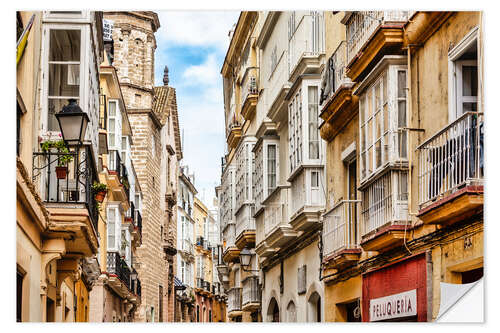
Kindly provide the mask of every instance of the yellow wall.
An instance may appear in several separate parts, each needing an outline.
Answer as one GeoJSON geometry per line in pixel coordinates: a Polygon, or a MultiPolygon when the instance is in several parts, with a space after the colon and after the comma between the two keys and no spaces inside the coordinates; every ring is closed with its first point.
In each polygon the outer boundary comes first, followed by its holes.
{"type": "Polygon", "coordinates": [[[77,302],[76,307],[77,305],[76,314],[76,322],[88,322],[89,316],[89,293],[87,288],[82,280],[78,280],[75,284],[75,291],[77,302]]]}
{"type": "Polygon", "coordinates": [[[325,285],[325,321],[330,322],[343,322],[347,321],[347,316],[344,309],[340,306],[336,306],[340,303],[350,303],[358,298],[361,299],[362,291],[362,277],[359,275],[346,281],[335,284],[325,285]]]}

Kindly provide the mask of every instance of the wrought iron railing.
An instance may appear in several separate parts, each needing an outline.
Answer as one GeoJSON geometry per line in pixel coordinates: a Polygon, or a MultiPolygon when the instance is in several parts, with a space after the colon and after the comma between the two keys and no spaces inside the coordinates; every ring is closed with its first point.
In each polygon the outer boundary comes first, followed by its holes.
{"type": "Polygon", "coordinates": [[[400,22],[406,22],[408,18],[408,11],[358,11],[353,13],[352,14],[347,23],[347,63],[350,63],[353,59],[372,36],[375,31],[382,25],[393,22],[393,23],[400,22]]]}
{"type": "Polygon", "coordinates": [[[126,286],[131,291],[130,278],[130,269],[127,263],[123,260],[118,252],[107,252],[107,273],[116,275],[126,286]]]}
{"type": "MultiPolygon", "coordinates": [[[[131,281],[130,286],[131,284],[130,290],[134,293],[140,297],[141,295],[141,283],[138,277],[135,279],[131,279],[131,281]]],[[[135,268],[132,268],[132,273],[137,274],[135,268]]]]}
{"type": "Polygon", "coordinates": [[[132,219],[132,223],[135,227],[136,225],[136,218],[135,220],[136,212],[134,202],[130,201],[130,207],[128,211],[126,213],[126,217],[130,218],[132,219]]]}
{"type": "Polygon", "coordinates": [[[346,75],[347,55],[346,42],[342,41],[327,62],[323,78],[322,86],[324,86],[321,93],[320,104],[321,104],[331,96],[335,94],[340,87],[341,87],[343,83],[350,83],[351,81],[346,75]]]}
{"type": "Polygon", "coordinates": [[[243,306],[250,303],[260,303],[261,296],[260,295],[260,290],[258,282],[258,277],[256,276],[251,276],[246,279],[243,283],[242,294],[242,304],[243,306]]]}
{"type": "Polygon", "coordinates": [[[240,102],[241,100],[240,104],[242,107],[249,96],[257,95],[258,93],[257,79],[258,71],[258,67],[248,67],[241,83],[240,102]]]}
{"type": "Polygon", "coordinates": [[[360,200],[343,200],[336,205],[324,216],[323,229],[323,256],[325,257],[341,249],[350,249],[357,248],[359,244],[359,236],[358,213],[360,200]]]}
{"type": "Polygon", "coordinates": [[[139,233],[142,237],[142,217],[140,212],[138,211],[136,211],[136,223],[137,223],[136,225],[139,231],[139,233]]]}
{"type": "Polygon", "coordinates": [[[123,171],[124,167],[122,163],[120,155],[118,150],[110,150],[109,153],[109,159],[108,172],[111,172],[117,175],[120,180],[123,174],[123,171]]]}
{"type": "Polygon", "coordinates": [[[79,149],[71,148],[68,153],[54,151],[54,149],[44,152],[33,152],[33,171],[32,175],[33,183],[40,183],[40,194],[44,202],[62,204],[83,204],[87,207],[91,221],[96,232],[99,214],[97,205],[92,188],[93,183],[98,182],[97,173],[94,166],[93,156],[89,145],[79,149]],[[66,167],[66,176],[62,179],[58,178],[56,172],[56,168],[60,165],[66,167]]]}
{"type": "Polygon", "coordinates": [[[483,114],[476,112],[467,112],[456,120],[443,128],[427,140],[417,148],[419,159],[419,203],[422,207],[431,202],[455,191],[462,186],[469,184],[482,184],[484,176],[484,129],[483,114]]]}
{"type": "Polygon", "coordinates": [[[239,311],[241,310],[242,300],[242,288],[231,288],[228,292],[227,311],[230,312],[235,311],[239,311]]]}

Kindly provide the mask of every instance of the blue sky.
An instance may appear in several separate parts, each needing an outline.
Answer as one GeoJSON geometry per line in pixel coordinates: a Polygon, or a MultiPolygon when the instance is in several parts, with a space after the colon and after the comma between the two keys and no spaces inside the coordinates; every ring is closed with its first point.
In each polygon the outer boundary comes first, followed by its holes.
{"type": "Polygon", "coordinates": [[[211,207],[215,193],[214,188],[220,181],[220,163],[224,150],[224,113],[222,83],[220,72],[229,42],[228,32],[237,21],[239,15],[239,11],[158,11],[161,27],[156,33],[157,47],[155,54],[155,85],[162,85],[163,71],[165,64],[169,67],[169,85],[176,88],[180,127],[184,131],[183,158],[183,164],[188,165],[190,173],[194,171],[195,175],[195,185],[198,191],[198,197],[211,207]]]}

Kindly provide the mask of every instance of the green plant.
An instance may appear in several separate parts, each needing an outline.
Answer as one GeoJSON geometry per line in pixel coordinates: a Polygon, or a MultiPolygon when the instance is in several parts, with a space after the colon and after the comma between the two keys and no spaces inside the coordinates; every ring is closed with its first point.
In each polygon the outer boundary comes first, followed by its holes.
{"type": "Polygon", "coordinates": [[[108,188],[106,184],[94,182],[92,186],[92,189],[94,193],[103,192],[108,190],[108,188]]]}
{"type": "Polygon", "coordinates": [[[69,154],[69,150],[63,140],[54,141],[48,140],[46,141],[45,141],[41,144],[41,148],[43,152],[47,152],[52,148],[56,148],[59,153],[63,153],[58,158],[58,166],[65,166],[70,162],[73,160],[73,156],[69,154]]]}
{"type": "Polygon", "coordinates": [[[125,188],[129,189],[130,187],[129,183],[127,179],[128,178],[122,177],[121,178],[121,182],[124,186],[125,188]]]}

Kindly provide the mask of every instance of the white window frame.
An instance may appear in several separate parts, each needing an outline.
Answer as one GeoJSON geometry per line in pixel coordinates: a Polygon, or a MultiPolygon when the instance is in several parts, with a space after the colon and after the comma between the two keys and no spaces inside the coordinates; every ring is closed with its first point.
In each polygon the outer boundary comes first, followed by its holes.
{"type": "MultiPolygon", "coordinates": [[[[460,109],[458,106],[458,98],[457,89],[458,83],[457,77],[461,77],[461,75],[457,75],[457,61],[473,43],[477,43],[477,50],[479,51],[480,47],[479,42],[479,27],[476,26],[448,53],[448,109],[449,123],[451,123],[457,119],[462,109],[462,105],[460,102],[460,109]]],[[[478,66],[478,96],[477,101],[478,107],[478,111],[480,111],[479,94],[480,85],[479,80],[480,73],[479,75],[480,68],[478,66]]]]}
{"type": "MultiPolygon", "coordinates": [[[[406,124],[405,128],[408,123],[408,104],[407,91],[404,98],[398,98],[398,72],[403,71],[408,75],[408,70],[406,64],[390,64],[384,65],[374,79],[366,78],[371,81],[363,90],[359,95],[360,114],[359,119],[360,143],[360,149],[359,178],[361,183],[365,181],[386,167],[388,163],[399,161],[406,161],[407,157],[400,156],[398,127],[401,133],[406,133],[398,124],[398,100],[405,100],[406,124]],[[380,147],[381,161],[379,167],[377,165],[376,142],[381,141],[380,147]],[[372,111],[368,118],[366,116],[366,110],[368,103],[369,92],[370,92],[372,111]],[[382,128],[379,136],[377,136],[377,116],[380,112],[380,127],[387,125],[387,128],[382,128]],[[381,103],[378,109],[375,91],[378,84],[380,88],[378,90],[381,103]],[[384,101],[384,75],[387,79],[387,100],[384,101]],[[369,133],[368,125],[372,126],[370,141],[366,141],[369,133]],[[385,106],[387,110],[388,121],[385,120],[384,111],[385,106]],[[372,155],[370,161],[369,150],[372,147],[372,155]],[[383,152],[387,148],[387,155],[383,152]]],[[[408,141],[406,138],[406,155],[408,155],[408,141]]]]}
{"type": "Polygon", "coordinates": [[[70,21],[75,22],[75,21],[83,23],[89,21],[91,12],[86,10],[82,10],[80,11],[74,11],[65,13],[60,11],[56,11],[56,13],[49,11],[43,11],[43,18],[44,22],[66,22],[70,21]]]}
{"type": "Polygon", "coordinates": [[[121,250],[120,237],[121,239],[121,214],[118,203],[108,203],[106,209],[106,215],[108,224],[107,225],[107,251],[113,251],[120,252],[121,250]],[[110,237],[109,232],[114,229],[114,246],[110,246],[109,241],[110,237]],[[109,217],[114,215],[114,228],[112,229],[110,228],[111,222],[109,217]]]}
{"type": "Polygon", "coordinates": [[[79,64],[79,96],[65,96],[57,99],[67,100],[71,98],[76,98],[78,104],[85,113],[86,111],[86,97],[85,88],[88,84],[88,78],[86,74],[88,70],[88,62],[86,58],[88,43],[87,39],[88,31],[87,27],[77,24],[56,24],[44,23],[42,29],[43,33],[42,48],[42,99],[41,104],[42,108],[41,121],[41,125],[42,133],[52,133],[56,135],[61,131],[49,131],[48,128],[49,82],[49,72],[50,34],[50,30],[76,30],[80,31],[80,62],[63,62],[67,64],[79,64]]]}
{"type": "Polygon", "coordinates": [[[122,124],[120,104],[118,99],[109,98],[107,108],[108,106],[108,150],[116,150],[120,151],[120,155],[122,149],[121,145],[122,135],[122,130],[121,126],[122,124]],[[111,116],[109,110],[110,112],[110,107],[111,103],[116,105],[115,112],[115,116],[111,116]],[[115,144],[113,145],[110,144],[110,140],[109,138],[111,133],[113,133],[115,137],[115,144]],[[113,119],[115,123],[113,130],[110,125],[110,120],[113,119]]]}

